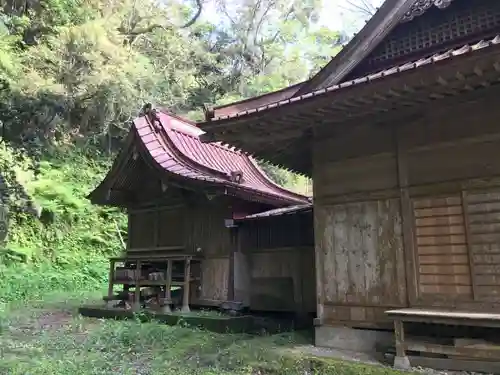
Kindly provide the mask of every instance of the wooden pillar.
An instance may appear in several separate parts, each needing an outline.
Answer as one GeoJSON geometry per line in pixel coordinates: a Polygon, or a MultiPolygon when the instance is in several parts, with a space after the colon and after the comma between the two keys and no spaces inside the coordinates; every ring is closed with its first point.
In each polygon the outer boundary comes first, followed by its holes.
{"type": "Polygon", "coordinates": [[[109,274],[108,279],[108,298],[111,298],[113,295],[114,275],[115,273],[115,260],[111,259],[110,262],[109,274]]]}
{"type": "Polygon", "coordinates": [[[190,286],[191,278],[190,273],[191,257],[190,259],[189,257],[185,259],[185,271],[184,278],[183,299],[183,303],[181,311],[184,312],[190,312],[189,302],[190,290],[190,286]]]}
{"type": "Polygon", "coordinates": [[[135,286],[134,301],[133,310],[135,311],[139,311],[140,309],[140,288],[141,268],[142,264],[140,260],[138,260],[137,263],[136,267],[135,280],[135,286]]]}
{"type": "Polygon", "coordinates": [[[171,305],[171,294],[172,272],[172,268],[173,264],[172,260],[168,260],[167,263],[166,283],[165,284],[165,292],[162,309],[163,313],[167,313],[171,312],[170,303],[171,305]]]}
{"type": "Polygon", "coordinates": [[[404,324],[402,320],[397,319],[394,321],[395,337],[396,356],[394,360],[394,367],[399,369],[406,370],[411,369],[410,363],[408,358],[405,352],[405,345],[404,343],[405,339],[404,328],[404,324]]]}
{"type": "Polygon", "coordinates": [[[405,355],[404,342],[404,329],[403,322],[400,320],[395,320],[394,322],[395,338],[396,356],[400,357],[404,357],[405,355]]]}
{"type": "Polygon", "coordinates": [[[400,201],[402,224],[403,245],[404,249],[403,254],[396,253],[396,257],[399,267],[400,262],[399,257],[403,255],[403,261],[405,265],[404,270],[397,268],[397,278],[401,288],[400,293],[406,293],[406,304],[410,306],[416,303],[419,295],[419,287],[416,266],[416,261],[414,233],[414,224],[412,203],[409,191],[409,176],[407,154],[401,143],[401,134],[398,128],[393,128],[393,133],[396,155],[396,170],[398,182],[400,201]]]}
{"type": "Polygon", "coordinates": [[[231,242],[230,240],[231,245],[229,257],[229,261],[228,284],[228,288],[227,301],[233,301],[235,297],[235,286],[234,288],[235,280],[235,252],[237,251],[238,241],[238,234],[237,227],[233,227],[228,229],[230,230],[231,242]]]}
{"type": "Polygon", "coordinates": [[[314,253],[316,288],[316,294],[317,308],[316,317],[314,320],[314,326],[320,326],[323,324],[324,314],[324,305],[325,297],[324,292],[325,282],[324,273],[325,257],[324,240],[323,236],[325,235],[322,229],[329,224],[322,223],[322,219],[326,221],[326,215],[322,215],[322,210],[318,203],[314,203],[314,210],[313,214],[314,222],[314,232],[315,242],[314,253]]]}

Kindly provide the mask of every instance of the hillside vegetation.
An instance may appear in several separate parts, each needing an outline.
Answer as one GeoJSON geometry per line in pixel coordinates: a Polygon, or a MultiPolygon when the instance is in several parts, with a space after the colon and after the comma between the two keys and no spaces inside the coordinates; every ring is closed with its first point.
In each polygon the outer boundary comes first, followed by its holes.
{"type": "MultiPolygon", "coordinates": [[[[294,353],[296,346],[309,343],[311,338],[298,333],[285,333],[275,336],[215,334],[181,326],[168,327],[153,323],[103,321],[79,317],[75,308],[85,301],[94,304],[102,294],[107,276],[107,257],[122,251],[122,237],[126,237],[126,216],[117,209],[94,206],[85,198],[105,175],[127,132],[131,121],[147,101],[194,120],[200,119],[203,103],[222,104],[276,90],[307,79],[335,54],[346,39],[344,34],[316,25],[321,8],[321,0],[49,0],[0,1],[0,214],[8,214],[8,235],[0,244],[0,375],[92,375],[239,374],[243,375],[298,374],[396,374],[390,369],[319,360],[294,353]]],[[[310,180],[261,161],[268,174],[278,183],[303,193],[310,193],[310,180]]]]}
{"type": "MultiPolygon", "coordinates": [[[[193,119],[200,119],[202,103],[225,103],[279,89],[306,79],[329,60],[344,39],[341,33],[315,25],[321,0],[275,0],[215,1],[217,19],[208,19],[205,12],[208,2],[172,0],[158,3],[152,0],[36,0],[28,2],[0,0],[0,110],[1,142],[0,146],[1,198],[9,213],[9,234],[1,252],[0,300],[5,302],[37,295],[48,290],[87,287],[103,280],[104,258],[121,250],[118,230],[125,231],[125,218],[117,210],[91,206],[85,197],[102,178],[128,130],[128,125],[147,101],[193,119]]],[[[304,193],[310,193],[309,180],[263,162],[264,169],[278,183],[304,193]]]]}
{"type": "MultiPolygon", "coordinates": [[[[38,216],[20,209],[24,203],[19,198],[11,202],[8,240],[1,251],[0,270],[0,302],[19,301],[42,298],[47,292],[58,291],[89,290],[100,286],[105,280],[107,263],[105,258],[121,250],[121,246],[117,229],[126,230],[126,216],[116,210],[91,205],[85,198],[92,187],[101,179],[107,168],[107,162],[97,162],[93,159],[74,151],[69,150],[63,153],[48,156],[40,162],[40,172],[36,180],[31,171],[18,162],[15,169],[19,180],[26,191],[44,210],[44,215],[38,216]]],[[[8,158],[14,156],[10,149],[4,146],[0,150],[3,165],[8,158]]],[[[12,193],[13,199],[18,197],[12,193]]]]}

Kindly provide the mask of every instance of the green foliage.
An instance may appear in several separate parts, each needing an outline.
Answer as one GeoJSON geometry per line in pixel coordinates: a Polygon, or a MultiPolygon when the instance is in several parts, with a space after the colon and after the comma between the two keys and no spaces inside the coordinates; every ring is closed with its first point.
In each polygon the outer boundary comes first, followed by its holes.
{"type": "Polygon", "coordinates": [[[265,162],[261,162],[260,165],[264,172],[275,182],[284,187],[297,193],[309,196],[312,196],[312,180],[306,177],[295,174],[265,162]]]}
{"type": "Polygon", "coordinates": [[[18,309],[0,317],[0,326],[9,327],[0,337],[0,348],[2,356],[0,372],[12,375],[74,375],[142,374],[159,375],[175,374],[182,375],[301,375],[305,374],[318,375],[399,375],[397,371],[385,367],[343,362],[333,359],[314,357],[298,349],[309,343],[311,338],[304,332],[291,332],[274,335],[218,334],[180,326],[168,326],[157,323],[141,323],[133,321],[100,321],[71,316],[73,304],[79,300],[70,300],[66,303],[56,305],[44,303],[37,309],[32,305],[26,305],[24,314],[18,309]]]}
{"type": "MultiPolygon", "coordinates": [[[[225,103],[272,91],[304,80],[338,50],[339,33],[315,26],[320,0],[295,1],[273,0],[218,1],[220,22],[206,22],[199,19],[188,28],[181,27],[197,10],[197,2],[176,0],[160,3],[149,0],[129,0],[114,2],[99,0],[37,0],[26,2],[0,1],[0,120],[2,140],[0,147],[0,171],[3,178],[2,197],[10,208],[10,229],[8,241],[0,252],[1,273],[0,300],[6,301],[40,295],[51,289],[85,288],[102,281],[104,273],[104,258],[120,250],[116,226],[125,231],[125,217],[117,211],[91,205],[84,197],[99,183],[128,130],[128,125],[146,101],[187,115],[194,119],[202,119],[202,103],[225,103]]],[[[276,182],[302,193],[311,193],[310,181],[268,164],[263,167],[276,182]]]]}
{"type": "MultiPolygon", "coordinates": [[[[126,216],[115,210],[92,205],[85,197],[103,177],[109,166],[109,159],[99,163],[99,158],[93,158],[69,149],[64,152],[50,156],[48,160],[42,160],[39,175],[36,180],[26,167],[11,161],[11,165],[16,165],[18,181],[22,181],[30,197],[52,214],[53,220],[44,223],[38,218],[22,211],[11,213],[8,240],[2,253],[4,265],[0,265],[0,300],[5,302],[22,299],[37,298],[52,290],[69,290],[93,288],[105,281],[107,263],[106,258],[120,251],[121,246],[116,228],[126,231],[126,216]],[[11,264],[15,254],[25,260],[26,264],[11,264]]],[[[4,151],[2,160],[7,163],[4,151]]]]}

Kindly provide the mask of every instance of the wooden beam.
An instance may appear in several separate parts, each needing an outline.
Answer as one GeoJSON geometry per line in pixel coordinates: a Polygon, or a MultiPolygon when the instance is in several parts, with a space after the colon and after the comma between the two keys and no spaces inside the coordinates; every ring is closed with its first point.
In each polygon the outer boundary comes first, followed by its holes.
{"type": "MultiPolygon", "coordinates": [[[[476,75],[468,77],[457,75],[456,70],[460,66],[430,66],[419,68],[405,74],[405,79],[398,81],[391,79],[378,79],[367,85],[352,86],[347,90],[340,89],[329,94],[319,95],[313,98],[300,100],[295,104],[274,107],[251,116],[245,116],[224,120],[218,123],[207,126],[210,132],[214,134],[217,139],[224,140],[225,137],[223,133],[228,128],[227,124],[231,123],[231,131],[243,127],[248,130],[248,123],[264,123],[268,124],[291,121],[302,113],[314,113],[318,108],[322,111],[326,108],[345,105],[352,100],[358,101],[364,98],[372,99],[377,96],[381,99],[380,93],[387,92],[392,96],[401,98],[400,89],[407,88],[401,92],[406,94],[404,99],[406,104],[418,103],[419,100],[429,101],[429,83],[422,83],[422,75],[429,75],[429,69],[433,68],[436,75],[434,83],[439,85],[439,94],[450,93],[454,87],[463,87],[470,84],[487,80],[498,81],[497,73],[494,68],[496,61],[494,60],[488,65],[488,69],[484,68],[482,78],[476,75]],[[427,97],[411,98],[413,92],[425,92],[427,97]],[[331,95],[338,97],[333,105],[331,95]],[[449,84],[443,86],[442,81],[449,84]],[[399,95],[392,95],[395,91],[399,95]],[[338,95],[340,91],[344,95],[338,95]]],[[[473,71],[477,65],[477,61],[481,61],[479,54],[484,57],[483,53],[475,53],[473,57],[469,57],[462,65],[468,65],[464,68],[465,72],[473,71]]],[[[338,122],[346,121],[334,110],[328,119],[334,119],[338,122]]],[[[386,107],[381,107],[381,112],[386,112],[394,106],[392,104],[386,107]]],[[[308,125],[316,121],[308,117],[308,125]]],[[[375,103],[390,102],[390,100],[379,100],[375,103]]],[[[372,104],[371,108],[378,109],[378,105],[372,104]]],[[[353,114],[352,109],[348,111],[351,118],[353,114]]]]}
{"type": "Polygon", "coordinates": [[[454,356],[460,356],[468,358],[479,358],[492,360],[500,358],[500,349],[492,345],[488,349],[480,348],[474,348],[450,346],[437,344],[422,343],[413,343],[409,343],[405,344],[405,350],[427,353],[440,354],[454,356]]]}
{"type": "Polygon", "coordinates": [[[475,360],[471,360],[455,358],[438,358],[418,356],[409,356],[410,364],[414,367],[431,368],[437,370],[467,372],[476,373],[495,374],[500,373],[500,363],[498,362],[475,360]]]}

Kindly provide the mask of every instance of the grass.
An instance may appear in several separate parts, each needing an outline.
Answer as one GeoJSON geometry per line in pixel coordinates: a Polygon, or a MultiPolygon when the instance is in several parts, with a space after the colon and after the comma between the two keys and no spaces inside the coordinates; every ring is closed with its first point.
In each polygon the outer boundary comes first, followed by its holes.
{"type": "Polygon", "coordinates": [[[103,207],[93,206],[84,198],[107,172],[109,160],[96,161],[76,152],[69,152],[47,158],[42,163],[40,176],[36,180],[26,170],[8,160],[14,160],[9,150],[0,148],[0,159],[4,161],[1,169],[16,165],[23,184],[35,200],[54,214],[52,223],[43,223],[33,218],[21,215],[12,217],[8,241],[4,249],[0,249],[0,375],[192,375],[285,375],[336,374],[397,375],[391,369],[313,358],[290,349],[312,342],[308,333],[296,332],[262,336],[212,333],[180,325],[172,327],[152,322],[99,320],[79,317],[76,312],[79,305],[95,303],[104,292],[75,294],[74,290],[88,290],[105,283],[107,265],[106,258],[121,251],[117,227],[126,235],[126,218],[122,213],[103,207]],[[26,256],[26,263],[19,263],[2,250],[17,252],[26,256]]]}
{"type": "Polygon", "coordinates": [[[82,302],[90,303],[103,293],[90,293],[75,295],[60,293],[41,301],[11,304],[0,316],[0,374],[11,375],[165,375],[172,374],[215,375],[244,374],[253,375],[336,374],[397,375],[396,371],[386,368],[313,358],[290,350],[298,345],[310,344],[311,337],[305,332],[292,332],[273,335],[218,334],[181,326],[168,326],[157,323],[140,323],[136,321],[117,321],[82,318],[75,313],[82,302]]]}

